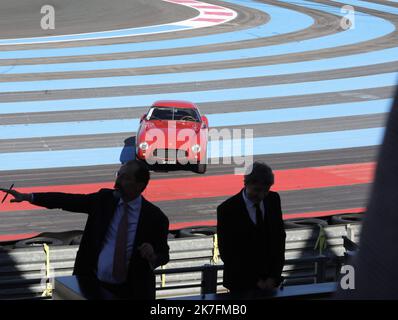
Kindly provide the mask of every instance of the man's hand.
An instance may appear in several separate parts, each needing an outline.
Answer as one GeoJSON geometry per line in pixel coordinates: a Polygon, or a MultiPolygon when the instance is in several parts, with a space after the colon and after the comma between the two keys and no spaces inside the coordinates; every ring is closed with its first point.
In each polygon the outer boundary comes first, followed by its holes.
{"type": "Polygon", "coordinates": [[[31,199],[31,194],[27,194],[18,192],[16,190],[12,190],[1,188],[0,187],[0,191],[7,192],[12,196],[15,198],[13,199],[11,199],[10,202],[15,202],[30,201],[31,199]]]}
{"type": "Polygon", "coordinates": [[[153,268],[153,265],[156,259],[156,255],[154,252],[153,246],[149,243],[144,243],[137,249],[139,250],[142,257],[147,260],[151,265],[153,268]]]}
{"type": "Polygon", "coordinates": [[[257,285],[258,288],[262,290],[273,290],[277,288],[278,286],[276,280],[272,278],[268,278],[264,280],[262,279],[258,280],[257,285]]]}

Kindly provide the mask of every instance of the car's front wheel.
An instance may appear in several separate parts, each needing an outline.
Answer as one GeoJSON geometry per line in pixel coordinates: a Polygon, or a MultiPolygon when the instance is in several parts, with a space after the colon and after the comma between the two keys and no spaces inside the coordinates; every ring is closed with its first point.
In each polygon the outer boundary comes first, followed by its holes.
{"type": "Polygon", "coordinates": [[[194,166],[194,170],[196,173],[203,174],[206,172],[207,168],[207,164],[199,163],[194,166]]]}

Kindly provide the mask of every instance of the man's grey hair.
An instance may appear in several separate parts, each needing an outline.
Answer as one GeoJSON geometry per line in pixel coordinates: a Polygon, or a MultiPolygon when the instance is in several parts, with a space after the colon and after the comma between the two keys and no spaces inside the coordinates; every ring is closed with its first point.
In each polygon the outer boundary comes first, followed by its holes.
{"type": "Polygon", "coordinates": [[[256,161],[250,166],[248,168],[244,177],[244,183],[245,185],[249,184],[258,183],[265,185],[269,185],[270,186],[274,184],[274,175],[272,170],[271,167],[266,164],[265,163],[256,161]]]}

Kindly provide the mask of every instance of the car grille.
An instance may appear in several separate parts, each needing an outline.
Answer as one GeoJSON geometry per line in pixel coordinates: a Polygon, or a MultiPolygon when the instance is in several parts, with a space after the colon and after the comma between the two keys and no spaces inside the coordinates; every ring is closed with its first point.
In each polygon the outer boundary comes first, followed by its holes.
{"type": "Polygon", "coordinates": [[[188,151],[179,149],[155,149],[153,153],[153,156],[168,160],[175,160],[178,158],[183,158],[188,157],[188,151]]]}

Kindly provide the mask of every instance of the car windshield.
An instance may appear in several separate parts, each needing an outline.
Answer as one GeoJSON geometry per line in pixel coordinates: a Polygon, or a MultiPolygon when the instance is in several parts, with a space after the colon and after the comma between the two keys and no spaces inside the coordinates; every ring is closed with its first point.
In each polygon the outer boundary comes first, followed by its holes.
{"type": "Polygon", "coordinates": [[[161,107],[154,107],[149,111],[147,119],[150,120],[166,120],[185,121],[189,121],[200,122],[200,117],[195,109],[183,108],[161,107]]]}

